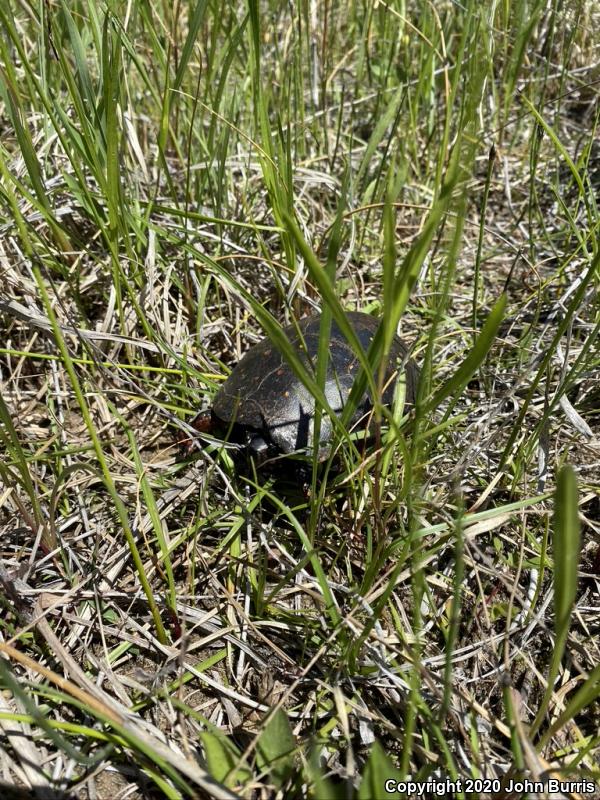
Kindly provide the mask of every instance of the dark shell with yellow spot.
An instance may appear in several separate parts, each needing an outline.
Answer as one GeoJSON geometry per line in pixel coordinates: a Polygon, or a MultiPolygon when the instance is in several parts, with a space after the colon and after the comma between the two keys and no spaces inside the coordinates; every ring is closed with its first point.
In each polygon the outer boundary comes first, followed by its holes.
{"type": "MultiPolygon", "coordinates": [[[[313,444],[314,399],[270,340],[266,338],[251,348],[241,359],[215,397],[212,409],[213,421],[233,428],[234,438],[240,438],[240,433],[244,433],[249,448],[256,456],[263,456],[271,450],[287,453],[309,450],[313,444]]],[[[356,375],[360,372],[358,358],[334,321],[331,326],[327,375],[324,392],[331,409],[340,415],[348,398],[356,375]]],[[[414,360],[407,360],[407,348],[396,335],[392,344],[382,401],[386,406],[392,402],[398,375],[406,374],[406,402],[414,405],[418,373],[414,360]]],[[[320,315],[312,315],[283,330],[307,369],[314,370],[318,350],[320,315]]],[[[379,321],[366,313],[347,311],[347,317],[366,353],[379,325],[379,321]]],[[[351,426],[365,427],[373,400],[366,391],[351,421],[351,426]]],[[[331,419],[324,413],[321,421],[319,452],[322,457],[327,456],[327,445],[332,435],[331,419]]]]}

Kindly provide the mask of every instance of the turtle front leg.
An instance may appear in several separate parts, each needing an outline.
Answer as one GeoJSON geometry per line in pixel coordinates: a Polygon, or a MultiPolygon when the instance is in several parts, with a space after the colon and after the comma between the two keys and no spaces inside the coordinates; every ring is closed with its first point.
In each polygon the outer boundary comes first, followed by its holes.
{"type": "MultiPolygon", "coordinates": [[[[205,410],[196,415],[191,421],[190,424],[194,429],[200,433],[211,433],[214,428],[214,421],[210,410],[205,410]]],[[[188,435],[184,432],[179,432],[176,439],[177,443],[181,449],[182,456],[186,457],[190,455],[193,449],[194,438],[188,435]]]]}
{"type": "Polygon", "coordinates": [[[264,464],[268,457],[270,448],[264,437],[259,434],[255,434],[250,436],[248,443],[248,450],[250,454],[254,459],[257,467],[259,467],[264,464]]]}

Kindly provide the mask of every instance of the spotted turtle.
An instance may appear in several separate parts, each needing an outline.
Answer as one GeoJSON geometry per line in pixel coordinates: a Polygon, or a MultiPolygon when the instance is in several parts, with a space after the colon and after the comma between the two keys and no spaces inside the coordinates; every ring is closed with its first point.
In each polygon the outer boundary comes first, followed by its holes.
{"type": "MultiPolygon", "coordinates": [[[[230,440],[245,443],[250,453],[261,464],[270,455],[310,451],[313,444],[314,398],[269,338],[265,338],[247,351],[216,394],[210,411],[200,413],[191,423],[200,432],[230,431],[230,440]]],[[[348,398],[356,376],[360,371],[358,358],[334,320],[331,325],[327,373],[324,389],[325,396],[332,410],[340,415],[348,398]]],[[[404,370],[406,377],[405,402],[414,405],[419,372],[414,361],[407,358],[408,352],[403,342],[395,335],[391,346],[382,400],[385,405],[391,404],[398,375],[404,370]]],[[[315,313],[284,329],[284,333],[309,371],[314,368],[317,356],[321,316],[315,313]]],[[[379,321],[366,313],[349,311],[345,313],[363,349],[367,351],[379,326],[379,321]]],[[[373,404],[368,390],[362,398],[350,423],[349,428],[365,427],[373,404]]],[[[319,441],[319,457],[324,458],[329,453],[328,444],[332,437],[332,423],[327,414],[322,414],[319,441]]]]}

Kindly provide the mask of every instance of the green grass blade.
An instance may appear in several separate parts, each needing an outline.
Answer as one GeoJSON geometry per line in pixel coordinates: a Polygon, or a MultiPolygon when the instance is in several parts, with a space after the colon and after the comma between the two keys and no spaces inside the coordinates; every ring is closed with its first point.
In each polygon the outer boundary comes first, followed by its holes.
{"type": "Polygon", "coordinates": [[[538,731],[545,718],[554,690],[554,685],[559,672],[569,632],[572,612],[577,590],[577,578],[580,549],[580,532],[577,481],[574,470],[568,465],[562,468],[558,475],[554,506],[554,550],[553,555],[554,627],[555,639],[548,672],[547,686],[531,729],[532,736],[538,731]]]}
{"type": "Polygon", "coordinates": [[[455,399],[459,396],[469,380],[483,362],[489,352],[504,316],[507,298],[503,293],[493,306],[473,347],[469,354],[452,377],[446,381],[426,404],[426,411],[434,410],[445,400],[451,396],[455,399]]]}
{"type": "Polygon", "coordinates": [[[569,623],[577,588],[577,577],[580,549],[580,531],[577,480],[573,468],[568,465],[562,468],[558,476],[554,512],[554,588],[555,632],[561,635],[569,623]]]}
{"type": "Polygon", "coordinates": [[[195,47],[197,43],[198,33],[203,23],[206,10],[208,4],[208,0],[198,0],[192,13],[185,42],[181,53],[177,70],[173,83],[172,91],[177,91],[180,87],[185,76],[189,71],[189,63],[195,47]]]}
{"type": "Polygon", "coordinates": [[[144,567],[129,521],[125,506],[117,490],[103,451],[102,445],[93,421],[73,363],[58,323],[39,269],[35,267],[34,271],[36,282],[48,316],[50,320],[55,341],[60,352],[85,423],[101,470],[103,481],[112,500],[136,567],[137,574],[147,599],[156,628],[157,637],[161,643],[166,643],[168,639],[151,587],[146,576],[144,567]]]}

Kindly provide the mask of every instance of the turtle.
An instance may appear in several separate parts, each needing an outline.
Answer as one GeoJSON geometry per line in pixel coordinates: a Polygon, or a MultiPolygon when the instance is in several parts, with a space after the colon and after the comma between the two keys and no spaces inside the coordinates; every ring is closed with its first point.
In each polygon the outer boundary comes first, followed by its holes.
{"type": "MultiPolygon", "coordinates": [[[[229,431],[229,440],[244,443],[259,466],[272,455],[309,454],[313,445],[314,398],[270,339],[265,338],[249,349],[234,368],[215,396],[210,410],[200,412],[192,421],[192,426],[200,432],[229,431]]],[[[328,362],[324,393],[330,407],[338,416],[342,413],[361,363],[334,320],[331,325],[328,362]]],[[[395,335],[390,350],[382,400],[386,406],[392,403],[401,359],[406,377],[405,402],[414,406],[418,379],[418,369],[414,361],[408,357],[408,347],[395,335]]],[[[282,330],[310,372],[313,368],[317,354],[321,320],[320,314],[315,313],[282,330]]],[[[363,312],[347,311],[346,316],[363,349],[367,351],[379,326],[377,318],[363,312]]],[[[374,403],[366,390],[350,422],[350,427],[364,428],[374,403]]],[[[322,414],[319,439],[319,461],[327,457],[333,430],[332,422],[327,414],[322,414]]]]}

